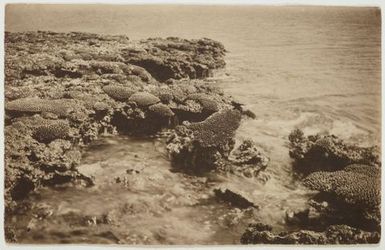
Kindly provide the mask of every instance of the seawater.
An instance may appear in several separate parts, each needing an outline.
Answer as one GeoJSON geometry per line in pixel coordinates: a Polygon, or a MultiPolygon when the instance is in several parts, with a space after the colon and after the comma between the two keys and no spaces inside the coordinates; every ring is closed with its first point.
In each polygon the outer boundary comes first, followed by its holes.
{"type": "MultiPolygon", "coordinates": [[[[372,8],[310,7],[199,6],[73,6],[64,9],[59,6],[21,6],[17,11],[12,6],[7,9],[6,30],[13,31],[38,30],[49,30],[62,32],[79,31],[107,34],[126,34],[132,39],[175,36],[186,38],[208,37],[222,42],[228,51],[226,58],[226,69],[218,70],[210,81],[221,88],[256,114],[257,118],[244,121],[237,133],[237,140],[252,138],[271,159],[267,172],[272,178],[265,184],[228,177],[205,184],[205,180],[195,179],[180,173],[170,173],[171,167],[162,150],[164,146],[161,142],[137,141],[127,138],[113,138],[103,142],[95,151],[91,149],[84,159],[84,164],[96,164],[100,169],[100,176],[119,176],[132,165],[146,167],[147,175],[154,177],[148,183],[138,182],[130,189],[114,188],[102,181],[101,189],[56,191],[47,189],[37,197],[32,197],[36,203],[43,202],[53,205],[56,213],[83,210],[85,214],[101,214],[115,209],[122,218],[112,230],[110,226],[100,226],[76,236],[71,230],[65,238],[69,241],[117,242],[116,236],[122,243],[176,244],[237,243],[240,234],[252,219],[273,224],[276,230],[288,229],[284,222],[285,211],[305,207],[310,191],[305,189],[293,177],[288,150],[288,134],[295,128],[302,128],[306,134],[331,133],[349,142],[361,145],[380,145],[381,129],[381,40],[381,19],[379,10],[372,8]],[[210,199],[212,188],[224,183],[249,194],[260,207],[258,211],[242,217],[239,211],[210,199]],[[134,158],[132,151],[140,157],[134,158]],[[104,231],[112,232],[113,237],[104,231]],[[171,206],[167,212],[167,203],[171,206]]],[[[57,236],[53,233],[48,236],[25,237],[26,241],[55,241],[57,236]]],[[[62,232],[67,224],[56,220],[62,232]]]]}

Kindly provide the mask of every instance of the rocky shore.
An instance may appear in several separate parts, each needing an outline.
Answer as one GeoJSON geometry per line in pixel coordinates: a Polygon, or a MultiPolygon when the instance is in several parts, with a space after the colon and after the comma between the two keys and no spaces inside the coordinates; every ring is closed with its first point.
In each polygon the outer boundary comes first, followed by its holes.
{"type": "MultiPolygon", "coordinates": [[[[85,188],[95,185],[95,179],[90,172],[79,168],[83,152],[93,142],[105,134],[117,134],[141,137],[162,136],[161,132],[167,131],[166,147],[173,168],[196,178],[211,173],[224,176],[229,174],[265,183],[269,177],[263,173],[268,166],[269,159],[251,139],[236,143],[235,134],[243,119],[256,118],[254,114],[210,83],[206,78],[212,76],[213,70],[225,67],[224,58],[226,51],[221,43],[209,39],[189,40],[172,37],[132,41],[127,36],[113,36],[84,33],[39,32],[5,33],[5,229],[7,242],[18,242],[18,236],[14,229],[12,216],[25,213],[25,200],[33,192],[38,192],[40,188],[70,184],[85,188]]],[[[289,135],[290,155],[293,159],[293,169],[306,187],[318,192],[309,201],[309,208],[304,211],[295,211],[287,216],[287,223],[296,225],[302,230],[290,232],[275,232],[271,226],[255,222],[239,237],[242,244],[270,243],[275,244],[328,244],[377,243],[380,238],[380,152],[376,147],[366,148],[347,144],[333,136],[306,136],[298,129],[289,135]]],[[[242,190],[218,188],[212,190],[217,199],[244,211],[258,211],[258,205],[252,198],[242,194],[242,190]]],[[[42,211],[39,221],[48,216],[48,209],[38,208],[42,211]]],[[[117,183],[125,183],[123,179],[115,179],[117,183]]],[[[101,224],[109,219],[98,219],[101,224]]]]}

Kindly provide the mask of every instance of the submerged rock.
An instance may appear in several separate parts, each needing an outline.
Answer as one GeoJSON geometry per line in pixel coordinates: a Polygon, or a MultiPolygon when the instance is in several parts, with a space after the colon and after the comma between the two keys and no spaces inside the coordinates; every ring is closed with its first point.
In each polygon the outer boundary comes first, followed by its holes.
{"type": "Polygon", "coordinates": [[[214,192],[217,198],[224,201],[229,203],[233,206],[240,208],[244,208],[243,209],[251,207],[258,208],[258,206],[244,197],[245,196],[237,192],[233,192],[232,190],[225,188],[226,189],[222,189],[218,188],[220,189],[214,189],[214,192]]]}
{"type": "Polygon", "coordinates": [[[266,155],[265,156],[252,140],[246,139],[234,150],[230,153],[230,160],[233,166],[229,166],[233,172],[238,172],[242,173],[246,177],[254,177],[258,176],[261,171],[265,170],[268,165],[269,159],[266,155]]]}

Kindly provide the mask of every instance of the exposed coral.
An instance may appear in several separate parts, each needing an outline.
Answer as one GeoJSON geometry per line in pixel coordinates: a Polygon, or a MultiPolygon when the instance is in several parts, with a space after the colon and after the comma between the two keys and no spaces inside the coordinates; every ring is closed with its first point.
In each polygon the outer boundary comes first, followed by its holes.
{"type": "Polygon", "coordinates": [[[56,139],[64,139],[69,136],[70,128],[68,122],[64,121],[54,121],[52,122],[48,122],[47,124],[43,124],[36,129],[34,133],[34,138],[40,142],[44,142],[45,143],[50,142],[56,139]]]}
{"type": "MultiPolygon", "coordinates": [[[[131,41],[125,36],[111,36],[77,32],[66,33],[41,32],[5,33],[5,108],[6,112],[5,145],[5,177],[6,204],[7,210],[11,209],[14,200],[22,199],[32,190],[41,185],[54,185],[81,177],[75,168],[80,159],[80,146],[89,143],[103,133],[113,133],[117,130],[126,133],[154,133],[179,121],[190,120],[189,116],[176,118],[177,114],[172,109],[176,101],[180,105],[185,105],[186,97],[196,92],[218,96],[217,91],[211,91],[209,87],[202,87],[208,83],[184,81],[171,87],[154,79],[197,77],[202,78],[210,74],[209,70],[225,66],[223,58],[225,50],[221,44],[208,39],[188,40],[174,38],[166,39],[151,39],[140,41],[131,41]]],[[[230,101],[216,97],[220,107],[224,107],[230,101]]],[[[209,115],[202,115],[201,120],[209,115]]],[[[203,113],[201,108],[198,113],[203,113]]]]}
{"type": "Polygon", "coordinates": [[[307,174],[314,171],[323,170],[328,171],[339,170],[350,164],[361,164],[379,166],[380,164],[379,149],[376,147],[361,147],[347,144],[333,135],[328,135],[324,136],[318,135],[305,137],[302,131],[296,129],[289,135],[290,145],[290,155],[295,161],[295,168],[300,172],[307,174]]]}
{"type": "Polygon", "coordinates": [[[108,85],[103,87],[103,90],[112,98],[119,101],[127,101],[130,97],[135,91],[134,89],[123,86],[115,85],[108,85]]]}
{"type": "Polygon", "coordinates": [[[345,225],[333,225],[328,227],[325,231],[319,232],[306,230],[302,230],[295,232],[289,232],[273,233],[270,226],[259,223],[257,224],[251,224],[246,230],[241,239],[241,244],[349,244],[366,243],[372,244],[380,242],[380,234],[377,232],[369,232],[365,231],[345,225]]]}
{"type": "Polygon", "coordinates": [[[50,100],[35,98],[23,98],[8,102],[5,106],[5,109],[10,112],[13,112],[17,114],[24,113],[30,113],[28,114],[47,112],[55,114],[61,117],[65,117],[76,108],[76,103],[71,100],[66,99],[54,100],[50,100]]]}
{"type": "Polygon", "coordinates": [[[169,138],[167,148],[171,156],[174,165],[181,167],[188,168],[193,171],[206,171],[216,167],[216,165],[221,158],[227,158],[234,145],[234,141],[233,139],[235,131],[240,125],[241,116],[239,112],[235,110],[223,110],[212,115],[202,122],[188,124],[178,127],[173,135],[169,138]]]}
{"type": "Polygon", "coordinates": [[[268,158],[260,151],[252,140],[248,139],[246,139],[240,144],[238,148],[231,153],[234,159],[233,158],[232,162],[238,165],[244,166],[251,165],[263,169],[267,167],[267,163],[269,162],[269,158],[268,158]]]}
{"type": "Polygon", "coordinates": [[[192,94],[187,97],[188,100],[193,100],[198,102],[202,107],[204,112],[213,113],[218,111],[219,110],[218,103],[217,105],[216,101],[212,100],[210,96],[203,94],[192,94]]]}
{"type": "Polygon", "coordinates": [[[159,103],[157,104],[151,105],[149,108],[149,110],[155,114],[156,116],[163,117],[171,117],[175,115],[173,111],[166,105],[159,103]]]}
{"type": "Polygon", "coordinates": [[[149,106],[160,102],[160,99],[157,97],[147,92],[135,92],[129,99],[129,101],[134,102],[138,105],[138,106],[143,107],[149,106]]]}
{"type": "Polygon", "coordinates": [[[379,168],[372,166],[354,164],[346,167],[342,170],[333,172],[324,172],[324,171],[312,173],[304,180],[304,184],[312,189],[318,190],[322,192],[333,194],[339,199],[341,199],[347,203],[357,206],[367,208],[374,208],[379,207],[381,201],[381,197],[380,193],[381,189],[380,180],[381,180],[380,175],[381,170],[379,168]]]}
{"type": "Polygon", "coordinates": [[[196,123],[191,123],[190,125],[186,126],[193,131],[194,136],[194,140],[198,142],[203,147],[221,146],[225,144],[234,137],[235,130],[240,126],[241,116],[239,112],[235,110],[225,110],[214,114],[202,122],[196,123]]]}

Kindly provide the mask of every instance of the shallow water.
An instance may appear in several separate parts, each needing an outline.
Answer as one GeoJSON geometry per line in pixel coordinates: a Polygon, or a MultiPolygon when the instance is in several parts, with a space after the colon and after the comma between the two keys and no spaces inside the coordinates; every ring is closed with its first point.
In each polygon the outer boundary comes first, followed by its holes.
{"type": "MultiPolygon", "coordinates": [[[[13,31],[35,30],[72,31],[82,31],[109,34],[127,34],[131,39],[174,36],[189,38],[208,37],[222,42],[228,50],[226,68],[217,72],[211,80],[257,115],[256,120],[244,120],[236,135],[238,139],[252,137],[271,159],[267,171],[271,177],[265,185],[253,180],[245,180],[230,176],[212,182],[208,177],[201,180],[190,178],[180,173],[171,173],[169,164],[164,155],[162,143],[115,138],[103,143],[84,157],[84,163],[100,167],[101,179],[115,175],[122,176],[128,167],[140,168],[151,181],[138,180],[127,190],[113,184],[101,184],[101,189],[56,191],[48,190],[40,195],[42,201],[54,204],[64,204],[61,210],[76,209],[84,210],[85,214],[102,214],[109,210],[116,211],[122,218],[114,229],[109,225],[97,226],[95,230],[79,235],[71,235],[64,239],[79,241],[87,236],[98,242],[106,241],[129,243],[172,243],[176,244],[237,243],[240,234],[251,218],[273,224],[276,230],[288,228],[283,222],[286,209],[303,208],[309,193],[292,178],[291,162],[288,154],[287,137],[291,130],[297,127],[309,134],[320,132],[332,133],[350,142],[362,145],[380,144],[381,123],[380,116],[381,85],[380,40],[380,13],[375,9],[359,8],[274,7],[155,6],[136,6],[70,7],[64,10],[59,7],[29,7],[20,7],[18,14],[11,6],[7,12],[6,30],[13,31]],[[241,219],[238,211],[212,199],[212,188],[221,184],[231,185],[251,196],[261,206],[258,211],[250,211],[254,216],[246,215],[241,219]],[[233,222],[236,226],[226,227],[218,219],[222,215],[238,218],[241,222],[233,222]],[[135,203],[133,216],[127,215],[124,208],[127,202],[135,203]],[[171,210],[167,211],[166,205],[170,205],[171,210]],[[94,236],[104,232],[103,236],[94,236]]],[[[53,236],[42,241],[55,241],[53,236]]]]}
{"type": "Polygon", "coordinates": [[[262,218],[265,210],[268,206],[277,211],[283,211],[283,206],[295,205],[295,200],[288,199],[280,204],[273,204],[267,195],[258,191],[261,184],[253,179],[244,180],[238,176],[230,175],[209,176],[196,177],[173,171],[167,156],[163,139],[152,140],[127,138],[119,136],[103,138],[95,142],[84,155],[83,161],[78,170],[95,178],[95,186],[87,188],[76,186],[68,187],[44,188],[31,195],[29,200],[33,205],[25,215],[14,216],[13,221],[20,239],[23,243],[87,243],[152,244],[237,244],[243,231],[248,224],[260,220],[268,222],[271,218],[262,218]],[[215,198],[213,188],[225,187],[241,191],[252,196],[251,201],[259,204],[261,209],[251,208],[241,210],[215,198]],[[248,188],[242,190],[243,185],[248,188]]]}

